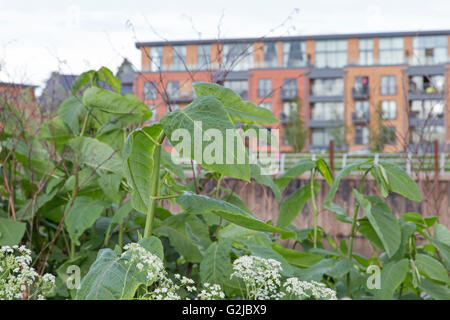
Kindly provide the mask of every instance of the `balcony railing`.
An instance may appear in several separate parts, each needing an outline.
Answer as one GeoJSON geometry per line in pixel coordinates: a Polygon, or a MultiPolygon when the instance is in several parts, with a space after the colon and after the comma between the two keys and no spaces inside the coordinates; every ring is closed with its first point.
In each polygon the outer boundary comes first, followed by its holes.
{"type": "Polygon", "coordinates": [[[313,119],[309,120],[309,127],[312,128],[329,128],[338,127],[342,126],[343,122],[342,120],[338,119],[333,120],[319,119],[313,119]]]}
{"type": "Polygon", "coordinates": [[[282,88],[281,93],[281,99],[284,100],[293,100],[297,98],[298,94],[296,89],[288,89],[282,88]]]}
{"type": "Polygon", "coordinates": [[[368,111],[356,111],[352,113],[352,122],[356,124],[365,124],[369,122],[370,116],[368,111]]]}
{"type": "Polygon", "coordinates": [[[192,94],[188,93],[176,93],[172,94],[168,93],[168,97],[167,98],[169,102],[176,103],[186,103],[191,101],[194,99],[192,94]]]}
{"type": "Polygon", "coordinates": [[[419,112],[414,111],[410,111],[409,114],[409,125],[412,127],[416,127],[437,126],[443,126],[444,124],[443,114],[442,113],[438,114],[423,116],[420,115],[419,112]]]}
{"type": "Polygon", "coordinates": [[[368,99],[370,95],[369,92],[369,87],[367,86],[357,88],[357,87],[352,88],[352,97],[355,99],[368,99]]]}

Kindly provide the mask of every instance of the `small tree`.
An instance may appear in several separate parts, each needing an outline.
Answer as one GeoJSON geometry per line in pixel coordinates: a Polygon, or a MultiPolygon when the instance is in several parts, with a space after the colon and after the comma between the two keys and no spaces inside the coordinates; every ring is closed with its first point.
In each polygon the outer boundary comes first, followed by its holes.
{"type": "Polygon", "coordinates": [[[300,99],[298,99],[290,104],[290,110],[289,114],[287,118],[287,122],[284,128],[284,134],[286,138],[288,143],[292,148],[294,152],[301,152],[305,144],[307,137],[307,131],[304,127],[304,123],[300,116],[302,107],[300,99]]]}

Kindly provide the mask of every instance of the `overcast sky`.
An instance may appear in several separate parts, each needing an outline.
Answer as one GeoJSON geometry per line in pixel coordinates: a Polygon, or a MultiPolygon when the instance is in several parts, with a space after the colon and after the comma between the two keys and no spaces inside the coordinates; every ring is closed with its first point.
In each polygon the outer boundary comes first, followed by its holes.
{"type": "Polygon", "coordinates": [[[123,57],[127,57],[140,69],[140,52],[134,46],[135,41],[197,39],[200,31],[202,39],[218,37],[217,27],[222,16],[221,37],[249,37],[334,33],[450,29],[450,0],[373,0],[369,1],[331,0],[260,0],[256,1],[234,0],[219,1],[205,0],[154,1],[122,0],[92,0],[66,1],[62,0],[18,1],[0,0],[0,81],[14,81],[42,85],[52,71],[76,74],[88,69],[106,65],[115,72],[123,57]]]}

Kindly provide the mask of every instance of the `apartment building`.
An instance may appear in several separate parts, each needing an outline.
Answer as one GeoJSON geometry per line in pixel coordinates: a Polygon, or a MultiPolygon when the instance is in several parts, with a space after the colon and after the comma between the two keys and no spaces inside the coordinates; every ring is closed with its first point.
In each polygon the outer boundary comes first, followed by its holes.
{"type": "MultiPolygon", "coordinates": [[[[136,43],[136,47],[141,50],[142,70],[135,75],[134,91],[154,112],[154,119],[159,119],[167,111],[182,107],[190,103],[195,96],[192,85],[199,81],[215,82],[230,88],[246,99],[271,110],[281,121],[270,128],[279,128],[282,135],[293,106],[301,105],[300,115],[309,133],[304,151],[327,149],[330,140],[334,140],[336,149],[351,151],[369,151],[375,141],[382,141],[384,151],[391,152],[403,151],[412,146],[424,145],[437,139],[441,148],[448,150],[450,146],[449,92],[450,40],[450,30],[435,31],[346,34],[210,40],[143,42],[136,43]]],[[[290,147],[283,137],[281,144],[282,151],[290,151],[290,147]]]]}

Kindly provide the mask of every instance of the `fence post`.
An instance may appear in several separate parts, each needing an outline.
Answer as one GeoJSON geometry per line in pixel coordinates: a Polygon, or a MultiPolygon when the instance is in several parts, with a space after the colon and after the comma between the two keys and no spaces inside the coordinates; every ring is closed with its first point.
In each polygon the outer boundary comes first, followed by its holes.
{"type": "Polygon", "coordinates": [[[344,155],[343,153],[342,164],[342,168],[344,168],[346,166],[347,154],[346,152],[344,155]]]}
{"type": "Polygon", "coordinates": [[[334,140],[330,140],[329,143],[329,155],[330,169],[333,175],[334,175],[334,140]]]}
{"type": "Polygon", "coordinates": [[[445,173],[445,154],[443,151],[440,155],[440,173],[443,174],[445,173]]]}
{"type": "Polygon", "coordinates": [[[316,160],[316,156],[315,153],[312,153],[311,156],[312,161],[315,161],[316,160]]]}
{"type": "Polygon", "coordinates": [[[377,154],[379,153],[375,154],[374,159],[374,164],[377,165],[378,165],[379,159],[379,154],[377,154]]]}
{"type": "Polygon", "coordinates": [[[410,152],[408,152],[406,163],[406,170],[409,175],[411,174],[411,163],[412,153],[410,152]]]}
{"type": "Polygon", "coordinates": [[[439,146],[438,144],[438,140],[434,140],[434,167],[435,175],[437,176],[439,173],[439,162],[438,155],[439,149],[438,151],[439,146]]]}
{"type": "Polygon", "coordinates": [[[286,154],[284,153],[281,154],[280,163],[280,173],[284,173],[285,167],[285,160],[286,154]]]}

